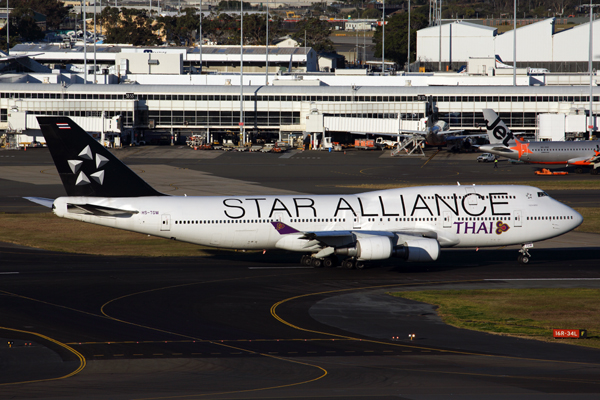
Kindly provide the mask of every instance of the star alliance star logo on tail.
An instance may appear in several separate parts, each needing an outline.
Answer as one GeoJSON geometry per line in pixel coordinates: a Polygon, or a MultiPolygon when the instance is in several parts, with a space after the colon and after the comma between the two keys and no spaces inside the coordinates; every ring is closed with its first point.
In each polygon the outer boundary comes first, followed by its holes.
{"type": "Polygon", "coordinates": [[[104,170],[100,170],[99,168],[104,166],[108,162],[107,158],[99,154],[93,155],[89,145],[80,152],[78,156],[84,160],[95,161],[97,172],[91,174],[89,178],[83,171],[80,171],[84,161],[80,160],[68,160],[69,167],[74,174],[78,174],[76,181],[76,186],[86,185],[91,183],[90,178],[98,184],[103,185],[104,177],[104,170]]]}

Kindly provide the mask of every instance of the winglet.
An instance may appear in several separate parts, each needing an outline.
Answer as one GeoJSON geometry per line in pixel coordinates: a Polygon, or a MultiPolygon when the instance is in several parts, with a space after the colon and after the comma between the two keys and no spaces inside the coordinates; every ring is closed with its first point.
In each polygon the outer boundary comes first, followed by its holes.
{"type": "Polygon", "coordinates": [[[276,230],[277,230],[280,235],[285,235],[295,233],[300,233],[299,231],[289,226],[282,222],[278,221],[273,221],[275,222],[271,222],[271,223],[276,230]]]}

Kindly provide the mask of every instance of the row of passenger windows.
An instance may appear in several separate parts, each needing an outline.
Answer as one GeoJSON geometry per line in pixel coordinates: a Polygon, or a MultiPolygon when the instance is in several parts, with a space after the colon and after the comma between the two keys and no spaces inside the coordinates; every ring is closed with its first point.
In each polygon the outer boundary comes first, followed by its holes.
{"type": "Polygon", "coordinates": [[[537,148],[530,149],[534,152],[540,152],[559,151],[583,151],[590,150],[588,151],[596,150],[600,149],[600,145],[596,145],[596,147],[580,148],[537,148]]]}
{"type": "Polygon", "coordinates": [[[460,221],[509,221],[511,220],[510,216],[500,217],[497,216],[493,217],[458,217],[457,220],[460,221]]]}
{"type": "MultiPolygon", "coordinates": [[[[233,219],[229,220],[178,220],[174,222],[179,225],[188,224],[219,224],[242,223],[265,223],[276,222],[276,220],[270,219],[237,220],[233,219]]],[[[511,221],[511,216],[499,217],[458,217],[457,221],[511,221]]],[[[394,222],[436,222],[438,218],[430,217],[406,217],[402,218],[394,218],[394,222]]],[[[291,219],[289,223],[314,222],[345,222],[344,218],[324,218],[319,219],[291,219]]],[[[549,216],[529,217],[528,215],[527,220],[570,220],[574,218],[571,216],[549,216]]],[[[378,218],[368,218],[366,222],[376,222],[378,218]]],[[[384,218],[379,218],[380,223],[384,221],[384,218]]],[[[392,218],[387,218],[388,223],[392,221],[392,218]]],[[[356,223],[357,219],[354,220],[356,223]]]]}
{"type": "MultiPolygon", "coordinates": [[[[169,101],[240,101],[240,95],[218,95],[214,94],[200,95],[147,94],[126,93],[116,94],[83,93],[53,93],[49,92],[39,93],[21,93],[1,92],[0,98],[50,99],[97,100],[136,100],[169,101]]],[[[348,96],[330,95],[244,95],[244,101],[280,101],[295,102],[299,101],[312,102],[412,102],[416,101],[422,102],[427,100],[426,96],[421,95],[413,96],[370,96],[354,95],[348,96]]],[[[432,96],[434,102],[534,102],[589,102],[589,96],[432,96]]],[[[600,101],[600,96],[593,96],[593,101],[600,101]]]]}
{"type": "MultiPolygon", "coordinates": [[[[403,218],[394,218],[395,222],[412,222],[423,221],[428,222],[426,221],[432,222],[437,221],[437,218],[429,217],[415,218],[417,217],[405,217],[403,218]]],[[[376,222],[378,218],[369,218],[368,217],[367,222],[376,222]]],[[[379,222],[383,222],[385,218],[379,218],[379,222]]],[[[392,221],[392,218],[387,218],[387,221],[390,222],[392,221]]]]}
{"type": "Polygon", "coordinates": [[[536,220],[534,221],[543,220],[572,220],[573,218],[573,216],[533,216],[531,217],[527,217],[527,220],[536,220]]]}
{"type": "MultiPolygon", "coordinates": [[[[269,219],[260,219],[244,220],[230,219],[228,220],[176,220],[175,224],[216,224],[244,223],[264,223],[277,222],[277,220],[269,219]]],[[[290,223],[313,222],[346,222],[345,218],[315,218],[311,219],[290,219],[290,223]]]]}

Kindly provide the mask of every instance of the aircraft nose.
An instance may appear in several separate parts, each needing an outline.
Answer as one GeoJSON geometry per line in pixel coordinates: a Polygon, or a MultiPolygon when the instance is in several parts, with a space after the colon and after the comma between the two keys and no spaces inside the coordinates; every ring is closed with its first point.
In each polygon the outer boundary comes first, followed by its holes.
{"type": "Polygon", "coordinates": [[[573,217],[573,228],[571,229],[574,229],[581,225],[584,219],[583,218],[581,214],[580,214],[576,211],[572,209],[571,208],[571,213],[573,217]]]}

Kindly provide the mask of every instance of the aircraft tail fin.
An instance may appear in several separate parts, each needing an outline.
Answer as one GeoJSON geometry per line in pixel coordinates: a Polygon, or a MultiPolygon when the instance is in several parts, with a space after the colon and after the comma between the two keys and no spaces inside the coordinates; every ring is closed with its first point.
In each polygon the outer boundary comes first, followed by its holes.
{"type": "Polygon", "coordinates": [[[68,117],[60,117],[38,116],[37,118],[42,132],[68,196],[119,197],[161,196],[164,195],[155,190],[68,117]]]}
{"type": "Polygon", "coordinates": [[[506,125],[499,117],[494,110],[490,109],[482,109],[483,115],[486,122],[486,127],[490,144],[498,144],[502,143],[504,146],[508,146],[510,141],[514,141],[514,135],[506,125]]]}

